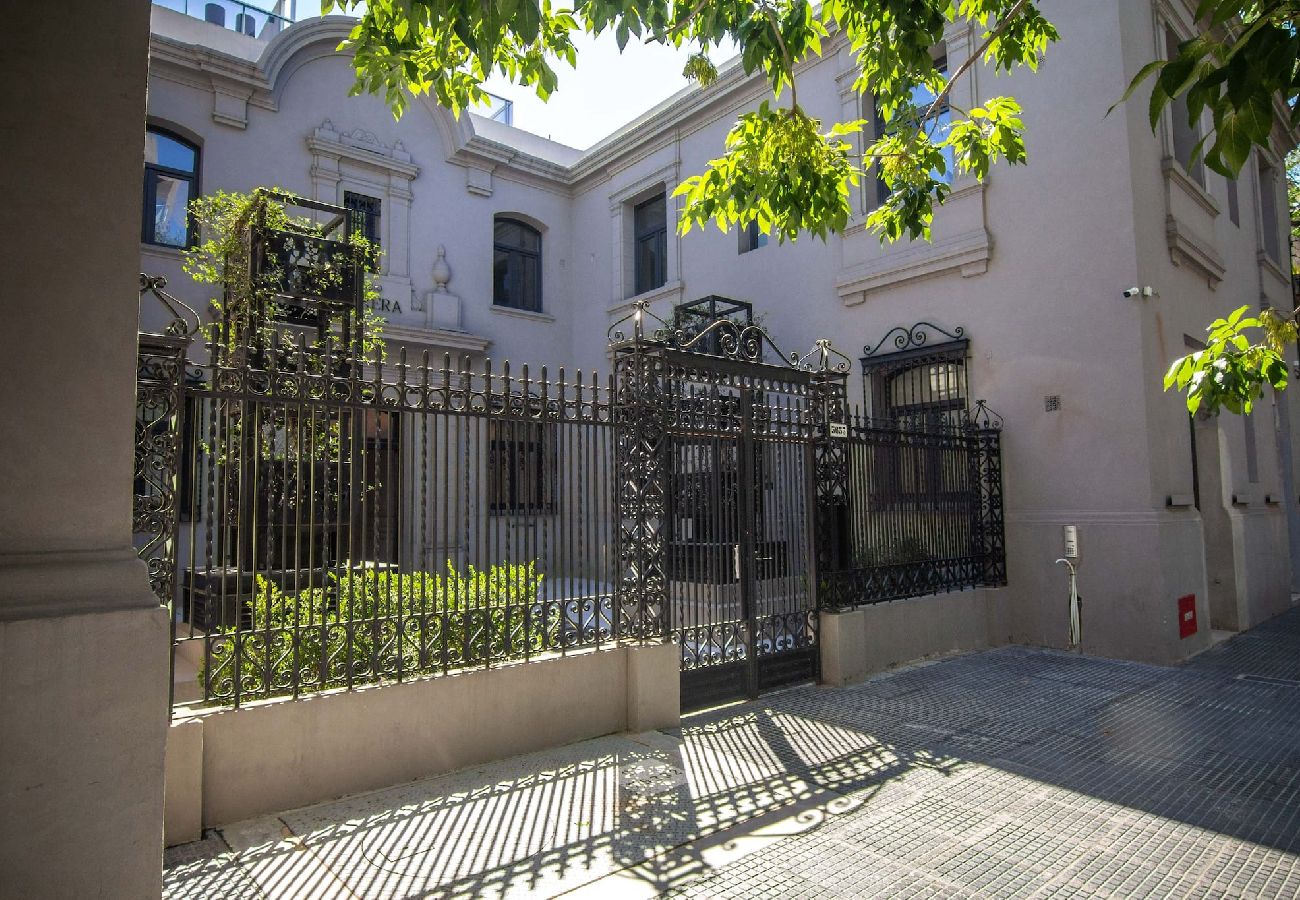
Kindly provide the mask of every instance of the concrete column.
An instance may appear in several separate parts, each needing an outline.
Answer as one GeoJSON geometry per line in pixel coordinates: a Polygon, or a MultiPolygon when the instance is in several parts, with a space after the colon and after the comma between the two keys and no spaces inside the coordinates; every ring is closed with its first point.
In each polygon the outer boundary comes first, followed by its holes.
{"type": "Polygon", "coordinates": [[[168,618],[148,589],[146,575],[130,544],[137,291],[150,4],[144,0],[69,0],[58,5],[15,4],[0,31],[0,67],[7,94],[0,140],[0,229],[5,245],[0,257],[0,385],[0,630],[0,893],[17,897],[157,897],[160,891],[163,753],[167,718],[168,618]]]}

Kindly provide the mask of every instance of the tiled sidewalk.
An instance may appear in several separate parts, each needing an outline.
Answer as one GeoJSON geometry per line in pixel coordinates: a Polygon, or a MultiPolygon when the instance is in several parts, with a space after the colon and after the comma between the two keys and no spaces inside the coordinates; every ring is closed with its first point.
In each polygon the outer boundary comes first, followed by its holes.
{"type": "Polygon", "coordinates": [[[804,897],[1294,897],[1300,894],[1300,612],[1299,608],[1213,649],[1186,666],[1170,669],[1019,648],[973,654],[899,671],[850,689],[803,688],[691,718],[679,731],[607,738],[232,826],[167,854],[165,895],[170,898],[445,897],[559,896],[804,897]]]}

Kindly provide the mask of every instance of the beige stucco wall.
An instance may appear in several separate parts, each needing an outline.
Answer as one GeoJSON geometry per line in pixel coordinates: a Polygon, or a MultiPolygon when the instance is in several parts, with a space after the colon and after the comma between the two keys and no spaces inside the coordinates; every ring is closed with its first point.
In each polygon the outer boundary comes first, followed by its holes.
{"type": "Polygon", "coordinates": [[[295,700],[267,700],[236,709],[199,712],[175,721],[169,731],[167,765],[167,844],[197,839],[200,825],[214,826],[611,733],[671,727],[679,722],[678,651],[674,644],[617,647],[394,684],[328,692],[295,700]]]}
{"type": "Polygon", "coordinates": [[[0,39],[0,69],[5,87],[4,124],[0,131],[0,222],[4,325],[0,331],[0,618],[0,895],[7,897],[157,898],[161,888],[162,775],[167,711],[167,623],[130,544],[139,218],[149,27],[149,3],[73,0],[59,5],[7,4],[0,39]]]}
{"type": "Polygon", "coordinates": [[[828,685],[842,686],[859,682],[873,674],[901,665],[951,653],[981,650],[1006,643],[1006,637],[997,631],[1000,614],[1008,599],[1004,589],[979,589],[953,592],[877,604],[845,612],[825,612],[820,615],[821,682],[828,685]]]}
{"type": "MultiPolygon", "coordinates": [[[[1255,465],[1248,466],[1243,422],[1221,416],[1214,474],[1202,466],[1204,513],[1192,508],[1191,439],[1181,399],[1160,389],[1163,369],[1210,320],[1243,303],[1288,303],[1286,280],[1259,258],[1261,228],[1256,161],[1239,178],[1240,225],[1228,222],[1226,181],[1209,172],[1203,191],[1190,192],[1169,172],[1167,124],[1153,134],[1140,101],[1107,112],[1140,67],[1160,52],[1161,16],[1178,16],[1187,4],[1106,0],[1051,10],[1062,37],[1037,72],[997,76],[976,64],[956,97],[965,108],[1004,93],[1021,100],[1028,136],[1028,166],[996,166],[983,186],[961,177],[934,221],[934,239],[884,246],[864,228],[865,202],[843,235],[738,253],[737,236],[700,228],[668,240],[668,284],[646,297],[666,317],[673,303],[716,293],[752,302],[783,347],[803,350],[827,335],[854,359],[892,328],[925,320],[950,329],[963,325],[971,342],[970,393],[1002,414],[1009,573],[1001,635],[1007,640],[1058,647],[1065,637],[1055,616],[1067,586],[1059,557],[1062,524],[1078,525],[1083,549],[1080,585],[1086,604],[1085,650],[1160,662],[1185,658],[1209,645],[1209,594],[1227,584],[1239,595],[1238,628],[1290,604],[1292,523],[1298,514],[1293,441],[1300,393],[1264,400],[1255,416],[1255,465]],[[1223,265],[1214,280],[1171,247],[1170,218],[1223,265]],[[1178,639],[1175,601],[1187,592],[1197,594],[1201,634],[1178,639]],[[1152,286],[1155,297],[1121,296],[1132,286],[1152,286]],[[1207,560],[1206,545],[1234,551],[1207,560]],[[1060,397],[1059,411],[1046,410],[1047,396],[1060,397]]],[[[375,97],[344,98],[351,76],[346,62],[319,43],[303,47],[275,71],[269,103],[249,102],[244,127],[217,121],[210,82],[187,76],[175,61],[155,67],[151,114],[202,139],[204,190],[275,182],[297,190],[314,190],[306,138],[328,116],[339,129],[362,127],[390,146],[400,139],[421,171],[411,185],[410,271],[417,293],[428,288],[434,248],[445,244],[466,327],[489,339],[493,358],[607,371],[606,331],[629,301],[628,204],[699,171],[717,154],[732,120],[766,96],[764,83],[725,72],[713,88],[680,96],[585,152],[565,151],[515,128],[450,122],[444,112],[417,104],[396,124],[375,97]],[[544,318],[513,317],[491,307],[490,256],[492,216],[514,212],[544,226],[544,318]],[[477,126],[492,146],[469,141],[477,126]]],[[[801,71],[799,96],[809,112],[828,121],[860,114],[848,85],[854,61],[841,47],[801,71]]],[[[974,50],[970,28],[950,26],[946,48],[951,69],[974,50]]],[[[146,266],[177,266],[164,252],[148,250],[146,266]]],[[[861,380],[855,366],[849,395],[860,398],[861,380]]],[[[260,51],[250,43],[239,52],[255,61],[260,51]]],[[[183,39],[200,40],[203,32],[190,25],[183,39]]]]}

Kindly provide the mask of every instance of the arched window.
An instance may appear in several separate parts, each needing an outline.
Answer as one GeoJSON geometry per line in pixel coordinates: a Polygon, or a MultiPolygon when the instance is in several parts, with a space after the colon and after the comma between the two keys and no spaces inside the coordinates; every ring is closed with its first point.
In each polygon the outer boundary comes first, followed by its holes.
{"type": "Polygon", "coordinates": [[[541,258],[541,235],[538,230],[522,222],[499,216],[495,221],[494,238],[494,305],[536,312],[542,311],[541,258]]]}
{"type": "Polygon", "coordinates": [[[198,194],[199,151],[197,146],[163,129],[150,126],[146,130],[142,222],[142,242],[181,248],[192,246],[196,240],[194,225],[187,206],[198,194]]]}

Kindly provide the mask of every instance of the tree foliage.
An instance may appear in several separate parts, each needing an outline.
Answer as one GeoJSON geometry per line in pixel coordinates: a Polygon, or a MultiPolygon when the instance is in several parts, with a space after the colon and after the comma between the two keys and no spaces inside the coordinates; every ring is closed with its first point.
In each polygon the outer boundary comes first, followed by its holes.
{"type": "MultiPolygon", "coordinates": [[[[1173,100],[1183,97],[1190,124],[1196,124],[1208,109],[1215,127],[1195,149],[1210,169],[1235,179],[1255,147],[1268,148],[1276,125],[1294,128],[1300,121],[1300,30],[1300,0],[1200,0],[1194,15],[1201,26],[1197,35],[1171,49],[1170,59],[1151,62],[1131,81],[1126,98],[1153,76],[1148,108],[1153,129],[1166,108],[1178,112],[1173,100]]],[[[1267,385],[1280,391],[1289,383],[1289,367],[1284,354],[1296,340],[1297,309],[1286,315],[1267,308],[1257,316],[1246,316],[1247,306],[1208,326],[1207,348],[1174,360],[1165,376],[1164,387],[1185,393],[1188,411],[1249,413],[1267,385]]],[[[1296,157],[1288,158],[1289,233],[1294,240],[1297,216],[1296,157]]],[[[1264,227],[1278,227],[1278,223],[1263,222],[1264,227]]]]}
{"type": "Polygon", "coordinates": [[[1212,114],[1213,130],[1199,148],[1208,167],[1227,177],[1236,177],[1255,146],[1267,146],[1276,121],[1293,127],[1300,122],[1300,110],[1295,103],[1297,92],[1297,60],[1300,56],[1300,0],[1199,0],[1194,17],[1201,27],[1196,36],[1171,49],[1170,58],[1148,63],[1133,80],[1126,96],[1155,74],[1148,105],[1150,123],[1154,130],[1163,111],[1178,97],[1185,97],[1189,123],[1196,123],[1206,109],[1212,114]]]}
{"type": "MultiPolygon", "coordinates": [[[[1036,67],[1058,33],[1032,0],[704,0],[575,0],[572,9],[556,7],[548,0],[327,0],[322,6],[360,12],[360,19],[344,46],[354,54],[355,92],[377,92],[399,116],[412,95],[428,94],[457,114],[486,98],[482,83],[497,73],[548,98],[560,83],[553,62],[577,63],[572,35],[613,33],[621,50],[633,38],[692,49],[683,74],[706,90],[718,77],[707,51],[733,41],[745,74],[762,73],[773,96],[734,123],[720,155],[676,189],[684,202],[679,232],[713,223],[725,230],[754,223],[783,242],[808,233],[822,238],[844,227],[852,213],[851,188],[866,177],[880,177],[889,194],[866,220],[882,242],[928,237],[935,207],[948,197],[952,167],[982,180],[999,159],[1015,165],[1027,161],[1021,108],[1012,97],[992,97],[975,109],[961,110],[950,102],[953,86],[978,62],[1002,71],[1036,67]],[[853,139],[867,126],[864,118],[824,124],[806,112],[798,101],[796,72],[822,54],[834,34],[842,34],[859,68],[852,89],[872,103],[883,128],[856,150],[853,139]],[[976,29],[976,52],[949,75],[938,67],[932,54],[949,22],[968,19],[976,29]],[[952,112],[945,128],[936,113],[946,106],[952,112]]],[[[1235,178],[1254,148],[1268,145],[1275,126],[1299,124],[1300,0],[1197,0],[1198,34],[1139,70],[1123,100],[1149,84],[1148,113],[1153,129],[1166,109],[1184,110],[1193,123],[1209,110],[1214,127],[1195,151],[1213,171],[1235,178]]],[[[1287,384],[1282,354],[1297,317],[1267,312],[1249,317],[1235,313],[1210,325],[1208,348],[1174,361],[1165,387],[1187,392],[1188,409],[1248,411],[1265,386],[1287,384]]]]}
{"type": "Polygon", "coordinates": [[[944,150],[950,150],[955,168],[982,178],[998,158],[1017,164],[1027,159],[1019,105],[1010,97],[993,98],[974,111],[950,106],[951,87],[980,59],[1001,71],[1036,66],[1058,33],[1032,0],[745,0],[576,0],[572,9],[557,8],[548,0],[328,0],[322,5],[361,13],[345,46],[353,53],[357,80],[352,91],[381,94],[399,116],[412,95],[428,94],[456,114],[484,100],[483,81],[497,73],[548,98],[559,84],[553,61],[577,64],[573,33],[613,33],[620,49],[633,39],[691,48],[684,74],[706,89],[718,76],[706,52],[730,41],[737,45],[745,74],[762,73],[774,96],[735,122],[721,154],[677,189],[685,199],[679,231],[713,222],[724,231],[754,222],[783,242],[807,233],[822,237],[845,226],[852,211],[850,190],[873,166],[891,193],[867,222],[883,241],[928,235],[934,208],[949,192],[944,150]],[[797,102],[797,69],[821,55],[833,33],[842,33],[860,69],[853,90],[872,99],[885,128],[859,153],[850,139],[866,125],[863,118],[823,125],[797,102]],[[945,26],[961,17],[977,28],[977,53],[948,77],[937,66],[931,51],[942,42],[945,26]],[[944,129],[935,113],[948,102],[952,124],[944,129]],[[935,98],[923,106],[912,101],[922,86],[935,98]]]}
{"type": "Polygon", "coordinates": [[[1294,319],[1287,319],[1270,309],[1265,309],[1257,316],[1248,316],[1249,306],[1241,306],[1225,319],[1217,319],[1209,326],[1207,347],[1173,361],[1165,376],[1164,387],[1186,392],[1189,412],[1226,410],[1239,414],[1249,414],[1255,402],[1262,397],[1265,385],[1281,391],[1289,381],[1289,369],[1284,356],[1287,346],[1296,342],[1297,328],[1294,319]]]}

